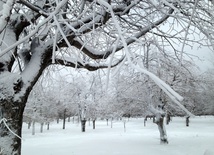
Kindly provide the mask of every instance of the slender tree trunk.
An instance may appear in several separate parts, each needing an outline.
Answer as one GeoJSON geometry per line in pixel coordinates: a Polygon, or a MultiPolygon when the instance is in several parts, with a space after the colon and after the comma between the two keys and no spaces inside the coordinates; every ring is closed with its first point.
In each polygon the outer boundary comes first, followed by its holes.
{"type": "Polygon", "coordinates": [[[89,117],[88,121],[89,127],[90,125],[90,119],[89,117]]]}
{"type": "Polygon", "coordinates": [[[32,126],[32,135],[35,135],[35,121],[33,121],[32,126]]]}
{"type": "Polygon", "coordinates": [[[82,132],[85,132],[85,128],[86,120],[84,119],[85,120],[81,120],[81,126],[82,132]]]}
{"type": "Polygon", "coordinates": [[[24,105],[23,103],[13,103],[10,101],[5,101],[5,100],[0,102],[0,110],[2,114],[2,115],[0,119],[1,123],[0,128],[0,145],[1,155],[21,155],[21,138],[20,140],[22,129],[22,121],[23,117],[24,105]]]}
{"type": "Polygon", "coordinates": [[[47,124],[47,130],[49,130],[50,123],[48,121],[47,124]]]}
{"type": "Polygon", "coordinates": [[[171,119],[170,115],[167,111],[166,116],[166,124],[168,125],[171,119]]]}
{"type": "Polygon", "coordinates": [[[154,124],[156,120],[155,121],[155,116],[152,116],[153,122],[154,124]]]}
{"type": "Polygon", "coordinates": [[[107,123],[107,127],[108,125],[108,119],[106,119],[107,123]]]}
{"type": "Polygon", "coordinates": [[[94,118],[93,123],[93,129],[95,129],[95,122],[96,120],[94,118]]]}
{"type": "Polygon", "coordinates": [[[73,125],[75,121],[75,116],[73,116],[73,125]]]}
{"type": "Polygon", "coordinates": [[[40,129],[40,133],[43,133],[43,129],[44,123],[41,123],[40,129]]]}
{"type": "Polygon", "coordinates": [[[66,116],[66,109],[64,110],[63,119],[63,129],[65,129],[66,116]]]}
{"type": "Polygon", "coordinates": [[[31,121],[29,121],[28,124],[28,129],[30,129],[31,125],[31,121]]]}
{"type": "Polygon", "coordinates": [[[189,120],[190,116],[187,116],[186,119],[186,125],[188,128],[189,124],[189,120]]]}
{"type": "Polygon", "coordinates": [[[124,132],[126,132],[126,120],[123,121],[124,125],[124,132]]]}
{"type": "Polygon", "coordinates": [[[145,117],[144,120],[144,128],[146,125],[147,117],[145,117]]]}
{"type": "Polygon", "coordinates": [[[113,128],[113,117],[111,120],[111,128],[113,128]]]}

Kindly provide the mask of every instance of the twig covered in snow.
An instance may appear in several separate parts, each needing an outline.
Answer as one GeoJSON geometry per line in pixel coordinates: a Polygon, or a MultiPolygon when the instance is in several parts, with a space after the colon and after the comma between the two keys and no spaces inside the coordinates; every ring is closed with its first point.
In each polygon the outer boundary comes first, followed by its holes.
{"type": "Polygon", "coordinates": [[[180,65],[181,67],[183,56],[184,50],[187,39],[187,38],[191,24],[193,17],[194,14],[196,10],[196,6],[198,2],[198,0],[196,0],[195,3],[195,5],[192,12],[189,23],[188,24],[187,29],[185,35],[185,36],[182,47],[181,52],[180,65]]]}
{"type": "MultiPolygon", "coordinates": [[[[143,68],[138,66],[139,65],[134,65],[133,61],[132,63],[133,54],[129,51],[127,43],[124,37],[123,36],[122,30],[115,16],[111,6],[106,2],[102,0],[98,0],[98,4],[99,2],[102,6],[103,5],[108,8],[109,11],[115,24],[116,30],[117,28],[118,34],[119,36],[122,41],[126,55],[126,57],[128,61],[131,65],[134,68],[143,73],[147,75],[163,90],[172,100],[174,102],[183,110],[189,115],[192,116],[194,115],[186,109],[179,101],[182,101],[183,99],[183,97],[181,96],[176,92],[168,85],[163,81],[155,75],[152,73],[143,68]]],[[[165,16],[156,22],[155,24],[151,25],[151,27],[154,27],[163,22],[169,17],[169,15],[165,15],[165,16]]],[[[173,11],[171,8],[169,11],[169,14],[173,12],[173,11]]],[[[150,29],[152,28],[148,28],[148,32],[150,29]]],[[[139,64],[139,62],[136,63],[139,64]]]]}
{"type": "Polygon", "coordinates": [[[57,14],[60,11],[61,7],[65,5],[65,3],[69,0],[64,0],[60,2],[57,6],[55,10],[45,19],[39,24],[35,27],[35,28],[31,33],[15,43],[2,51],[1,50],[0,57],[7,53],[9,51],[25,41],[34,35],[40,30],[39,28],[44,25],[53,18],[53,16],[57,14]]]}

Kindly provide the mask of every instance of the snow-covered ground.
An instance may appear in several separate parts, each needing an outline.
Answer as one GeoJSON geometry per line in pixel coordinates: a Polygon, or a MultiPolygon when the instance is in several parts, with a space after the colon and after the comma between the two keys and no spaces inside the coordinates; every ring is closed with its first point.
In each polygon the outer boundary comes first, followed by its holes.
{"type": "Polygon", "coordinates": [[[70,122],[66,122],[66,129],[62,131],[62,121],[57,125],[54,121],[50,126],[50,130],[44,129],[44,133],[39,133],[40,127],[37,123],[36,135],[31,135],[31,130],[27,129],[27,124],[24,123],[23,130],[23,136],[22,151],[23,155],[214,155],[214,117],[210,116],[203,116],[190,119],[190,127],[185,127],[185,118],[174,118],[170,124],[166,126],[169,141],[169,145],[161,145],[159,141],[159,131],[158,133],[157,125],[152,123],[152,120],[148,120],[145,128],[142,118],[138,119],[133,118],[126,122],[126,130],[124,130],[124,121],[113,121],[113,128],[111,128],[110,121],[108,127],[106,121],[97,121],[95,130],[92,129],[92,123],[86,125],[86,133],[82,133],[79,124],[70,122]]]}

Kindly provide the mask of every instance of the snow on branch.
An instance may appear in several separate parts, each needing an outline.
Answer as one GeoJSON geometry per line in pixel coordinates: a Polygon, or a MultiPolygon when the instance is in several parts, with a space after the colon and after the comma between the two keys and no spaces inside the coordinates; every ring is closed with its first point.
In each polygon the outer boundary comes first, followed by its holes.
{"type": "Polygon", "coordinates": [[[181,67],[183,57],[184,49],[187,41],[187,37],[189,33],[189,28],[190,30],[191,23],[193,19],[194,13],[195,15],[196,7],[196,6],[198,2],[198,0],[196,0],[195,3],[191,16],[187,27],[186,29],[185,36],[182,46],[180,60],[180,65],[181,67]]]}
{"type": "MultiPolygon", "coordinates": [[[[162,80],[154,74],[150,72],[144,68],[133,64],[132,62],[131,65],[131,66],[137,70],[147,75],[162,89],[175,104],[176,104],[184,111],[190,116],[195,116],[185,108],[180,102],[183,101],[183,97],[181,96],[176,92],[167,84],[162,80]]],[[[139,61],[138,64],[140,64],[139,61]]]]}
{"type": "Polygon", "coordinates": [[[81,60],[81,62],[77,61],[77,59],[69,57],[65,57],[55,56],[55,63],[53,64],[59,64],[69,67],[78,68],[82,68],[86,69],[90,71],[94,71],[99,69],[110,68],[114,67],[121,63],[124,59],[124,57],[121,58],[115,62],[111,62],[110,66],[109,64],[101,63],[92,63],[86,62],[88,63],[84,62],[84,64],[81,60]]]}
{"type": "MultiPolygon", "coordinates": [[[[56,16],[54,14],[53,18],[54,16],[54,24],[57,26],[58,30],[61,34],[66,43],[69,48],[73,48],[72,47],[66,36],[63,31],[58,21],[57,20],[56,16]]],[[[73,52],[74,53],[77,60],[77,61],[81,61],[78,56],[73,52]]],[[[53,46],[53,48],[54,48],[54,47],[53,46]]],[[[52,59],[52,61],[53,61],[53,60],[52,59]]],[[[81,63],[82,63],[83,62],[81,62],[81,63]]]]}
{"type": "MultiPolygon", "coordinates": [[[[168,19],[171,14],[172,14],[174,10],[171,7],[169,10],[163,17],[156,21],[148,25],[149,26],[142,27],[142,29],[137,33],[133,36],[127,39],[124,38],[122,34],[123,34],[122,30],[119,35],[122,41],[122,44],[114,45],[110,48],[107,50],[103,52],[98,54],[97,50],[89,46],[83,44],[85,43],[75,37],[73,42],[76,46],[80,48],[81,46],[82,51],[87,55],[92,58],[101,59],[105,59],[109,57],[109,55],[111,55],[113,51],[118,51],[124,48],[125,49],[127,45],[129,45],[133,43],[138,39],[143,36],[150,31],[168,19]],[[116,50],[115,48],[116,45],[116,50]]],[[[107,7],[108,11],[109,11],[114,22],[117,30],[119,32],[120,27],[114,14],[114,11],[111,5],[106,2],[102,0],[98,0],[97,2],[101,5],[107,7]]]]}
{"type": "Polygon", "coordinates": [[[6,3],[2,5],[2,3],[3,3],[1,0],[0,4],[1,5],[0,7],[2,7],[0,10],[0,33],[3,31],[7,24],[10,18],[12,7],[13,9],[14,1],[16,0],[7,0],[6,3]]]}
{"type": "Polygon", "coordinates": [[[57,6],[55,10],[46,18],[39,24],[35,27],[35,28],[31,33],[20,40],[13,44],[7,48],[1,51],[0,56],[0,57],[7,53],[8,52],[12,49],[14,48],[28,39],[34,35],[39,31],[41,26],[45,25],[46,23],[52,19],[53,19],[53,16],[57,14],[60,10],[67,2],[69,0],[62,0],[57,6]]]}
{"type": "MultiPolygon", "coordinates": [[[[143,68],[136,65],[131,61],[134,60],[135,60],[133,54],[129,51],[127,43],[124,37],[123,38],[123,33],[121,28],[119,25],[118,21],[117,21],[111,6],[106,2],[102,0],[98,0],[98,4],[99,2],[102,6],[103,5],[108,8],[109,12],[110,12],[116,28],[119,36],[121,40],[126,54],[126,58],[131,66],[141,72],[147,75],[163,90],[172,100],[174,102],[183,110],[189,115],[192,116],[194,115],[186,109],[179,101],[183,101],[183,97],[181,96],[176,92],[168,85],[163,81],[162,80],[152,73],[143,68]]],[[[174,10],[172,9],[170,9],[168,14],[167,14],[159,20],[154,23],[148,27],[145,28],[142,32],[146,34],[148,32],[155,27],[163,22],[168,18],[170,14],[172,14],[174,10]]],[[[141,65],[139,64],[141,63],[137,62],[138,65],[141,65]]]]}

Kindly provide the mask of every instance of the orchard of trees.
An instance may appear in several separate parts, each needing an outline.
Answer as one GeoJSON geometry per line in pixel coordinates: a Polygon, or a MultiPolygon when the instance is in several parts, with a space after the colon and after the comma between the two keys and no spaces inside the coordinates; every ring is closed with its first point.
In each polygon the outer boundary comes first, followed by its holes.
{"type": "Polygon", "coordinates": [[[93,120],[101,116],[107,119],[117,115],[119,117],[125,114],[134,115],[143,115],[148,111],[156,116],[156,122],[159,127],[161,141],[167,142],[167,138],[162,126],[165,109],[181,115],[192,115],[213,114],[213,89],[212,72],[200,76],[195,74],[194,64],[187,60],[191,55],[187,49],[194,47],[200,48],[207,47],[213,50],[214,31],[213,27],[214,3],[210,0],[181,1],[173,0],[107,0],[24,0],[0,0],[0,7],[0,135],[1,139],[0,146],[1,155],[21,155],[21,135],[24,110],[33,114],[33,120],[45,118],[48,122],[64,110],[69,110],[72,115],[78,114],[83,122],[88,116],[93,120]],[[51,80],[45,71],[49,70],[57,76],[59,64],[74,72],[78,70],[100,71],[105,68],[105,74],[94,74],[84,81],[78,80],[73,76],[74,80],[70,79],[58,85],[50,85],[51,80]],[[38,87],[41,76],[45,83],[42,87],[38,87]],[[106,82],[100,77],[106,76],[106,82]],[[51,107],[51,111],[46,109],[51,107]]]}
{"type": "MultiPolygon", "coordinates": [[[[109,82],[108,86],[106,84],[107,77],[105,75],[105,70],[90,73],[82,72],[76,73],[74,74],[67,72],[66,79],[62,79],[61,75],[54,78],[54,79],[47,76],[47,75],[40,80],[35,87],[30,96],[24,113],[25,122],[28,123],[38,122],[42,125],[46,124],[48,125],[51,121],[61,119],[61,120],[66,119],[74,121],[78,118],[78,122],[85,121],[93,122],[93,128],[95,128],[95,123],[97,119],[103,119],[110,123],[113,120],[118,119],[120,120],[124,117],[144,117],[156,115],[151,110],[151,105],[156,108],[161,104],[165,103],[164,111],[164,115],[170,114],[170,117],[176,116],[189,117],[185,112],[173,103],[169,97],[165,95],[159,87],[155,83],[142,73],[135,72],[132,68],[126,66],[126,70],[122,70],[111,76],[109,82]],[[50,78],[48,86],[47,87],[47,82],[42,80],[44,78],[50,78]],[[106,86],[108,90],[112,91],[106,91],[106,86]],[[161,98],[164,101],[160,101],[161,98]]],[[[163,68],[162,75],[162,79],[163,79],[185,98],[183,105],[195,115],[214,115],[213,92],[209,91],[214,89],[213,81],[213,74],[209,71],[206,72],[200,75],[197,73],[189,72],[189,73],[176,70],[176,68],[163,68]]],[[[48,72],[54,73],[50,68],[48,72]]],[[[189,68],[194,69],[194,65],[189,68]]],[[[63,123],[63,130],[65,127],[63,123]]],[[[54,75],[48,75],[52,77],[54,75]]]]}

